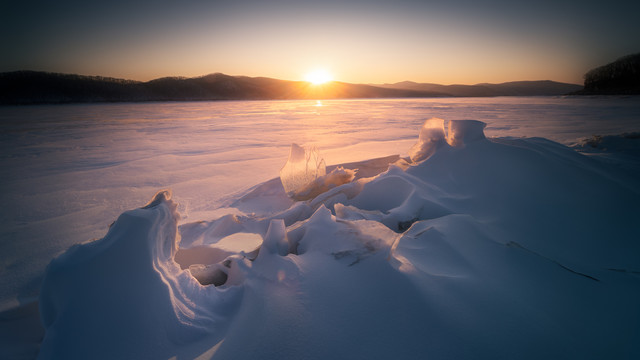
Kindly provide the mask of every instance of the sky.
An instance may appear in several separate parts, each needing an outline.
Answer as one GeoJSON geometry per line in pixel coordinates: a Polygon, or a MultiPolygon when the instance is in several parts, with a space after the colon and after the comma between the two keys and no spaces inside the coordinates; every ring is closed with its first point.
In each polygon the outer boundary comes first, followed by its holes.
{"type": "Polygon", "coordinates": [[[0,59],[0,71],[31,70],[106,76],[144,81],[166,76],[199,76],[217,72],[233,75],[262,76],[290,80],[303,80],[306,74],[316,69],[325,69],[337,80],[354,83],[392,83],[406,80],[445,84],[495,83],[522,80],[552,80],[582,84],[584,72],[594,67],[608,63],[624,55],[640,52],[640,2],[624,0],[594,1],[542,0],[525,2],[508,0],[479,1],[463,0],[435,1],[379,1],[373,0],[335,1],[275,0],[271,1],[139,0],[85,1],[75,0],[41,0],[25,1],[9,0],[0,4],[0,30],[3,53],[0,59]]]}

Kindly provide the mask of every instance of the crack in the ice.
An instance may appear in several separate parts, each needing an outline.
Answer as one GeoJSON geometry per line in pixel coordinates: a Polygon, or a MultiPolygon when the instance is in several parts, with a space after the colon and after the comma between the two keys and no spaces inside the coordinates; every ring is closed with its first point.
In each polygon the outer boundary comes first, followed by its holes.
{"type": "Polygon", "coordinates": [[[505,246],[512,247],[516,247],[524,250],[552,262],[564,269],[575,274],[582,276],[595,281],[601,281],[594,277],[574,270],[568,267],[553,259],[547,257],[534,251],[529,249],[514,241],[509,241],[505,246]]]}

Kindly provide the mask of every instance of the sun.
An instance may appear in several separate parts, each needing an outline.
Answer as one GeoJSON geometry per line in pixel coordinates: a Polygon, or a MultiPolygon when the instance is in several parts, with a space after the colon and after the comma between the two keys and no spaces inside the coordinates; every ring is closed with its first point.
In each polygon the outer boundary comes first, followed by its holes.
{"type": "Polygon", "coordinates": [[[323,69],[317,69],[305,75],[305,80],[315,85],[317,85],[325,83],[333,80],[333,78],[331,74],[327,71],[323,69]]]}

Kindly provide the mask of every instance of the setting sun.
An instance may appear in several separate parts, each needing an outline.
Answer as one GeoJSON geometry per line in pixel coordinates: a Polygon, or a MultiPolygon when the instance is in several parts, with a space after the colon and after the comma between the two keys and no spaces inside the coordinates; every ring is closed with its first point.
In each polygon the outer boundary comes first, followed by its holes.
{"type": "Polygon", "coordinates": [[[321,69],[317,69],[309,73],[305,76],[305,80],[315,85],[322,84],[333,80],[333,78],[331,74],[325,70],[321,69]]]}

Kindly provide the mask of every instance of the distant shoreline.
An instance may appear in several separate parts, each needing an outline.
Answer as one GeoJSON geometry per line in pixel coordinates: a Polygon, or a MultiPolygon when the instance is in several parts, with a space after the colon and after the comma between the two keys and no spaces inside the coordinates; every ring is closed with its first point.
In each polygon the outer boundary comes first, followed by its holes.
{"type": "Polygon", "coordinates": [[[379,85],[353,84],[335,81],[319,85],[315,85],[302,81],[291,81],[260,77],[231,76],[218,73],[192,78],[169,77],[143,82],[105,77],[28,71],[0,73],[0,105],[74,104],[79,103],[128,103],[204,101],[293,100],[369,99],[471,97],[526,96],[556,96],[565,95],[582,89],[580,85],[555,82],[550,80],[509,82],[500,84],[446,85],[406,82],[379,85]]]}
{"type": "Polygon", "coordinates": [[[596,95],[625,96],[640,95],[640,53],[622,57],[611,63],[593,69],[586,73],[584,86],[547,80],[506,82],[498,84],[483,83],[472,85],[444,85],[406,81],[390,84],[356,84],[334,81],[316,85],[303,81],[292,81],[261,77],[234,76],[218,73],[197,77],[164,77],[145,82],[107,77],[32,71],[17,71],[0,73],[0,105],[70,104],[77,103],[124,103],[166,101],[178,102],[191,101],[267,100],[306,100],[410,98],[476,97],[521,96],[585,96],[596,95]]]}
{"type": "Polygon", "coordinates": [[[548,97],[555,98],[559,97],[574,98],[592,98],[596,99],[617,98],[636,98],[640,99],[640,94],[592,94],[587,93],[583,94],[544,95],[514,95],[510,96],[506,95],[494,96],[455,96],[421,97],[400,97],[378,98],[343,98],[321,99],[215,99],[209,100],[205,99],[199,100],[152,100],[130,101],[108,101],[64,102],[34,103],[18,103],[12,104],[4,103],[0,103],[0,107],[23,107],[36,106],[91,105],[124,104],[141,104],[164,103],[214,102],[249,102],[272,101],[330,101],[339,100],[351,101],[382,100],[443,99],[480,98],[501,98],[505,97],[514,98],[537,98],[535,97],[543,98],[548,97]]]}

